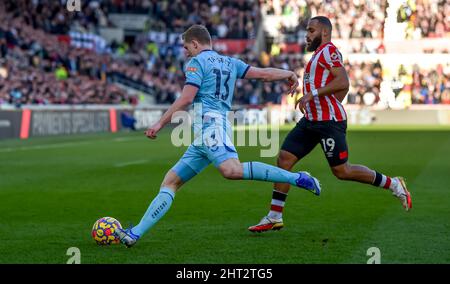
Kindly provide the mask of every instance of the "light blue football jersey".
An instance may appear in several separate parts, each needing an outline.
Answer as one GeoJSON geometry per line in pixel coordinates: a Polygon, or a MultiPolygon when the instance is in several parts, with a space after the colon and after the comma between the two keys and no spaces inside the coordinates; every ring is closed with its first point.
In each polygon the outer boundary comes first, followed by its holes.
{"type": "Polygon", "coordinates": [[[238,159],[238,155],[231,139],[231,125],[227,118],[227,112],[231,110],[231,105],[235,88],[236,80],[244,77],[250,66],[240,60],[223,55],[211,50],[204,50],[188,62],[185,67],[186,81],[186,85],[192,85],[198,87],[199,89],[194,100],[194,141],[188,148],[182,157],[172,169],[184,182],[188,181],[211,163],[218,167],[220,164],[229,159],[238,159]]]}
{"type": "Polygon", "coordinates": [[[195,113],[197,119],[199,115],[203,118],[205,114],[212,113],[225,117],[226,113],[231,110],[231,105],[234,93],[235,86],[237,79],[244,78],[250,66],[241,60],[220,54],[212,50],[204,50],[190,60],[185,66],[186,84],[195,86],[199,88],[198,92],[194,100],[194,104],[201,104],[201,113],[195,113]]]}

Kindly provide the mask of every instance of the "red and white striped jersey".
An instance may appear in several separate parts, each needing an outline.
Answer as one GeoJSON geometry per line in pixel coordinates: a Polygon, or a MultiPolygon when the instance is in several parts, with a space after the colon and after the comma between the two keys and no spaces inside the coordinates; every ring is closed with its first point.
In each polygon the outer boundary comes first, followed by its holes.
{"type": "MultiPolygon", "coordinates": [[[[304,72],[303,85],[303,93],[306,94],[312,90],[321,88],[326,85],[334,78],[330,71],[331,67],[339,67],[343,66],[342,56],[334,44],[330,42],[328,42],[317,49],[308,63],[304,72]]],[[[343,106],[335,96],[334,93],[330,95],[313,97],[313,98],[306,106],[305,118],[311,121],[326,121],[330,120],[339,121],[343,121],[347,119],[347,116],[343,106]]]]}

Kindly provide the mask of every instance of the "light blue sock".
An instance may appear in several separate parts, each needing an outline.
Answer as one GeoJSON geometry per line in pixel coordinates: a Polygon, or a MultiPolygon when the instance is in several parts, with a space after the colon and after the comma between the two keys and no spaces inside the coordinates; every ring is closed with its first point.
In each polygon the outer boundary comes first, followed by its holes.
{"type": "Polygon", "coordinates": [[[277,167],[263,163],[259,162],[245,162],[247,163],[242,163],[243,167],[243,180],[253,180],[266,181],[280,183],[288,183],[295,186],[296,185],[296,181],[299,177],[299,173],[293,173],[277,167]]]}
{"type": "Polygon", "coordinates": [[[168,188],[162,187],[158,195],[154,198],[143,217],[138,225],[132,228],[132,233],[140,237],[144,234],[160,220],[170,208],[174,198],[175,194],[172,190],[168,188]]]}

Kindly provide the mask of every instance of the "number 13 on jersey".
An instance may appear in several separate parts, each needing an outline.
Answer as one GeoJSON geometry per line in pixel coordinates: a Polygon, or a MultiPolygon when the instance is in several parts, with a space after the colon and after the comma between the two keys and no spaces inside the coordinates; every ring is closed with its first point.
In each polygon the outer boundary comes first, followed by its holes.
{"type": "Polygon", "coordinates": [[[229,87],[228,80],[229,82],[231,72],[226,70],[222,70],[215,68],[214,67],[213,71],[216,76],[216,87],[215,98],[218,99],[227,100],[229,96],[229,87]],[[223,84],[225,88],[225,93],[221,94],[222,74],[225,78],[223,84]]]}

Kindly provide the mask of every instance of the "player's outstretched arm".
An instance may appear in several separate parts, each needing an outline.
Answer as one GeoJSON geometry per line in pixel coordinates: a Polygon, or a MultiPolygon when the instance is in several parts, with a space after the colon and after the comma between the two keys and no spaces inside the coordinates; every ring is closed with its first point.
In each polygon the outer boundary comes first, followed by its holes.
{"type": "Polygon", "coordinates": [[[183,89],[182,94],[169,108],[163,115],[158,122],[157,122],[145,132],[146,136],[151,139],[155,139],[157,132],[161,130],[166,124],[170,122],[173,114],[178,111],[184,109],[192,103],[198,91],[198,87],[190,85],[185,85],[183,89]]]}
{"type": "Polygon", "coordinates": [[[290,89],[289,93],[294,94],[298,86],[298,78],[296,74],[292,71],[275,68],[260,68],[251,66],[245,75],[244,79],[257,79],[262,80],[267,82],[274,81],[284,80],[288,80],[290,85],[290,89]]]}

